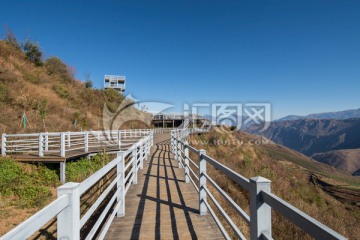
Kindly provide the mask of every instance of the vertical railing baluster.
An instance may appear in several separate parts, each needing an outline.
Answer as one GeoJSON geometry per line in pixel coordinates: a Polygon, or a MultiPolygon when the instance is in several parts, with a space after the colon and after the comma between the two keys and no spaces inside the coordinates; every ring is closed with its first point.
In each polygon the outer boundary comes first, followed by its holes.
{"type": "Polygon", "coordinates": [[[1,149],[2,157],[5,157],[6,155],[6,142],[7,138],[6,137],[6,133],[4,133],[2,134],[2,138],[1,149]]]}
{"type": "Polygon", "coordinates": [[[86,131],[84,134],[84,151],[87,152],[89,151],[89,133],[86,131]]]}
{"type": "Polygon", "coordinates": [[[177,160],[177,140],[178,139],[174,138],[174,159],[177,160]]]}
{"type": "Polygon", "coordinates": [[[45,142],[45,149],[43,149],[47,152],[49,149],[49,135],[47,131],[44,136],[45,136],[44,142],[45,140],[44,144],[45,142]]]}
{"type": "Polygon", "coordinates": [[[44,145],[44,138],[43,133],[41,133],[39,134],[38,143],[38,155],[39,157],[43,157],[44,155],[44,151],[43,153],[44,149],[43,147],[44,145]]]}
{"type": "Polygon", "coordinates": [[[118,140],[117,145],[118,143],[118,148],[121,149],[121,134],[119,129],[117,132],[117,142],[118,140]]]}
{"type": "Polygon", "coordinates": [[[134,177],[133,178],[133,182],[131,183],[136,184],[137,184],[137,176],[138,178],[137,174],[138,176],[137,171],[137,147],[139,146],[135,145],[135,147],[133,151],[132,152],[133,162],[132,166],[133,170],[132,169],[134,177]]]}
{"type": "Polygon", "coordinates": [[[60,136],[60,155],[61,157],[65,157],[65,150],[66,152],[65,147],[65,133],[61,133],[60,136]]]}
{"type": "Polygon", "coordinates": [[[120,201],[120,206],[117,212],[117,217],[121,217],[125,216],[125,170],[124,172],[125,166],[125,157],[124,152],[118,152],[117,155],[118,158],[120,158],[120,160],[118,164],[117,165],[117,176],[121,175],[117,183],[117,188],[120,189],[118,193],[117,200],[119,203],[120,201]]]}
{"type": "Polygon", "coordinates": [[[71,147],[71,140],[70,133],[68,130],[67,135],[67,143],[68,147],[71,147]]]}
{"type": "Polygon", "coordinates": [[[144,145],[143,147],[144,141],[140,146],[140,162],[139,166],[140,164],[140,169],[143,169],[144,153],[144,145]]]}
{"type": "Polygon", "coordinates": [[[263,233],[271,239],[272,234],[271,219],[271,207],[264,202],[260,195],[261,191],[271,192],[271,181],[262,177],[255,177],[250,179],[251,188],[250,189],[250,220],[251,218],[250,225],[250,239],[260,239],[263,233]]]}
{"type": "Polygon", "coordinates": [[[184,162],[185,166],[185,182],[188,183],[190,182],[189,173],[189,151],[188,144],[186,141],[184,144],[184,156],[185,164],[184,162]]]}
{"type": "Polygon", "coordinates": [[[182,160],[181,156],[182,158],[181,145],[182,145],[180,141],[179,140],[177,148],[178,150],[178,167],[181,168],[182,168],[182,160]]]}
{"type": "Polygon", "coordinates": [[[205,204],[205,202],[207,198],[207,194],[205,190],[206,186],[206,178],[204,174],[206,174],[206,161],[203,156],[206,155],[206,151],[202,149],[200,150],[199,151],[199,207],[200,215],[206,215],[207,213],[207,208],[205,204]]]}
{"type": "Polygon", "coordinates": [[[70,202],[68,206],[58,214],[57,219],[57,239],[63,239],[80,240],[80,200],[79,183],[69,182],[57,188],[58,196],[67,195],[69,196],[69,200],[70,202]]]}

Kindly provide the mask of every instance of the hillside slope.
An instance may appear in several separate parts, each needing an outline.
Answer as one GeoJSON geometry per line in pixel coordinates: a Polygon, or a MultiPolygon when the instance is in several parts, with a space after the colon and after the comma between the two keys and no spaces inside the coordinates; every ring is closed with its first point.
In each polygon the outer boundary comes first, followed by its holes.
{"type": "MultiPolygon", "coordinates": [[[[207,134],[192,136],[190,144],[199,149],[204,148],[209,155],[247,178],[258,176],[262,176],[272,181],[271,191],[277,195],[326,225],[337,231],[350,239],[357,239],[360,233],[360,229],[353,226],[359,226],[360,222],[360,179],[345,174],[332,167],[318,162],[288,148],[272,143],[261,137],[241,132],[229,134],[213,132],[207,134]]],[[[207,163],[208,174],[248,213],[249,194],[207,163]]],[[[311,239],[295,226],[282,218],[279,214],[273,213],[273,239],[288,239],[290,235],[292,239],[311,239]]],[[[226,200],[219,194],[215,194],[217,199],[225,206],[225,210],[244,233],[248,235],[248,227],[232,207],[228,205],[226,200]]],[[[226,228],[231,231],[230,227],[226,228]]]]}
{"type": "Polygon", "coordinates": [[[338,169],[348,173],[351,174],[355,173],[358,170],[360,170],[360,149],[348,149],[344,150],[335,150],[327,152],[322,153],[318,153],[311,156],[314,159],[320,162],[333,166],[338,169]]]}
{"type": "Polygon", "coordinates": [[[260,134],[270,139],[275,142],[300,152],[308,156],[318,153],[342,149],[353,149],[360,148],[360,135],[358,134],[360,131],[360,118],[355,118],[351,119],[340,120],[326,119],[306,119],[290,121],[274,122],[271,123],[268,129],[260,133],[257,127],[253,126],[246,131],[250,133],[260,134]]]}
{"type": "MultiPolygon", "coordinates": [[[[59,58],[52,57],[44,61],[43,65],[39,66],[30,61],[27,57],[21,50],[10,45],[4,41],[0,41],[0,133],[14,133],[29,132],[52,131],[75,131],[95,129],[112,128],[103,123],[104,104],[112,112],[116,112],[122,102],[124,106],[124,96],[113,90],[99,90],[93,89],[86,85],[82,82],[74,79],[72,72],[59,58]],[[25,112],[28,122],[24,130],[22,123],[22,117],[25,112]]],[[[126,117],[129,119],[141,119],[148,124],[151,119],[149,115],[137,110],[133,107],[129,107],[120,113],[119,118],[126,117]]],[[[126,125],[121,127],[142,127],[136,123],[131,123],[132,126],[126,125]]]]}

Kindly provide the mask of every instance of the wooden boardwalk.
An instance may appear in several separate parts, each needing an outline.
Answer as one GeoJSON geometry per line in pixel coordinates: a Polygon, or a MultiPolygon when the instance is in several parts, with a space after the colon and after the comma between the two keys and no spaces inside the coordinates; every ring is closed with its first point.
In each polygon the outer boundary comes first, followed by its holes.
{"type": "Polygon", "coordinates": [[[174,160],[170,149],[169,134],[157,135],[154,139],[154,146],[152,150],[152,154],[144,165],[144,169],[139,172],[138,184],[131,186],[126,196],[126,213],[125,217],[115,218],[105,238],[110,240],[113,239],[223,239],[221,233],[210,215],[200,216],[198,212],[199,205],[198,200],[198,194],[191,183],[185,183],[184,178],[184,170],[178,168],[178,163],[174,160]]]}

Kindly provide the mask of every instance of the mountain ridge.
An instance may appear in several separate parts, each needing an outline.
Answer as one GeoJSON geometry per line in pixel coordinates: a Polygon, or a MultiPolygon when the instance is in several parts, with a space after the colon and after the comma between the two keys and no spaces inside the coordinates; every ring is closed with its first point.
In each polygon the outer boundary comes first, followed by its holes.
{"type": "Polygon", "coordinates": [[[357,171],[360,171],[360,149],[343,149],[339,150],[334,150],[326,152],[320,153],[315,154],[311,156],[311,158],[322,163],[324,163],[334,167],[347,173],[352,175],[356,174],[357,171]]]}
{"type": "Polygon", "coordinates": [[[314,113],[303,116],[297,115],[289,115],[279,119],[275,120],[276,121],[286,121],[290,120],[309,119],[343,119],[356,118],[360,118],[360,108],[356,109],[351,109],[347,110],[330,112],[314,113]]]}

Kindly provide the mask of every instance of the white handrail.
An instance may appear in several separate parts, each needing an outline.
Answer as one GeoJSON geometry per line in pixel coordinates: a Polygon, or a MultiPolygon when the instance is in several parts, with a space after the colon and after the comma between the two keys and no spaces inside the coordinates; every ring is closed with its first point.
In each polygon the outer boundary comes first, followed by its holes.
{"type": "MultiPolygon", "coordinates": [[[[2,240],[25,239],[33,235],[36,231],[53,218],[57,216],[57,233],[58,239],[72,239],[76,240],[80,239],[80,230],[88,221],[95,212],[111,190],[116,186],[116,190],[111,199],[107,204],[100,216],[86,237],[86,239],[92,239],[95,233],[97,233],[102,222],[110,211],[113,204],[116,200],[115,212],[111,213],[110,222],[115,215],[119,217],[125,216],[125,195],[132,184],[136,184],[137,180],[137,171],[143,168],[143,163],[150,154],[150,149],[153,143],[153,131],[137,131],[137,134],[144,136],[125,151],[118,151],[117,157],[81,183],[73,183],[69,182],[63,185],[58,188],[58,198],[41,210],[0,238],[2,240]],[[116,177],[80,219],[80,196],[87,191],[93,186],[114,168],[116,168],[116,177]],[[135,157],[132,161],[132,167],[126,175],[125,168],[125,160],[128,155],[135,157]],[[124,180],[129,178],[132,180],[127,184],[124,180]]],[[[101,230],[97,239],[103,239],[111,223],[107,222],[101,230]]]]}
{"type": "Polygon", "coordinates": [[[191,182],[195,188],[199,193],[199,209],[201,215],[206,215],[208,209],[226,240],[231,238],[212,208],[207,199],[207,195],[214,204],[214,205],[235,233],[239,239],[244,239],[244,236],[214,197],[206,185],[206,180],[208,180],[236,211],[250,226],[250,239],[271,239],[271,210],[273,209],[298,226],[311,236],[317,239],[346,239],[345,237],[317,221],[285,201],[270,192],[270,187],[271,181],[261,177],[247,179],[231,169],[220,163],[206,154],[205,150],[198,150],[188,144],[189,135],[199,131],[185,128],[171,131],[171,147],[175,160],[179,161],[179,165],[184,166],[184,170],[186,177],[186,183],[191,182]],[[241,207],[236,204],[234,200],[219,187],[214,180],[209,177],[206,173],[206,164],[210,164],[215,168],[235,182],[244,189],[250,192],[250,218],[241,207]],[[199,159],[199,166],[189,157],[189,150],[196,154],[199,159]],[[193,164],[198,170],[198,176],[192,169],[189,163],[193,164]],[[199,183],[195,183],[194,178],[199,183]]]}
{"type": "Polygon", "coordinates": [[[97,131],[75,132],[63,132],[20,134],[9,134],[3,133],[1,140],[1,153],[3,157],[10,154],[27,154],[34,153],[34,150],[37,150],[37,155],[40,157],[44,157],[48,154],[54,155],[57,151],[57,155],[61,157],[66,157],[66,153],[77,150],[88,152],[90,147],[114,146],[117,145],[121,149],[123,140],[128,139],[132,141],[132,143],[136,142],[138,138],[144,137],[155,130],[149,129],[134,129],[132,130],[111,130],[97,131]]]}

